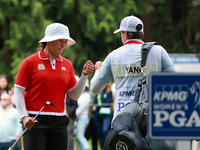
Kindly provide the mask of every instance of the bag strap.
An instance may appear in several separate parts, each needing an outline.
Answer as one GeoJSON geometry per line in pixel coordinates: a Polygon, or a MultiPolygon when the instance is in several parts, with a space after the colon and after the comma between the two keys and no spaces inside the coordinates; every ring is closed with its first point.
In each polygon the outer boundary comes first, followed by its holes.
{"type": "MultiPolygon", "coordinates": [[[[146,80],[144,76],[142,77],[140,77],[139,80],[136,92],[135,97],[133,103],[135,100],[138,104],[139,103],[139,99],[140,95],[143,85],[144,84],[146,84],[146,80]]],[[[146,102],[146,97],[145,100],[146,102]]]]}
{"type": "Polygon", "coordinates": [[[146,66],[146,62],[147,56],[153,45],[160,45],[156,42],[149,42],[142,45],[142,53],[141,68],[141,73],[140,75],[138,84],[135,97],[134,100],[135,101],[139,103],[139,99],[142,88],[143,88],[145,99],[146,104],[148,101],[147,95],[148,93],[148,87],[147,87],[148,85],[146,79],[145,72],[144,74],[144,69],[146,66]],[[145,76],[140,76],[143,75],[145,76]]]}
{"type": "Polygon", "coordinates": [[[153,45],[159,45],[159,43],[155,42],[147,42],[149,43],[144,43],[142,46],[142,55],[141,68],[145,67],[146,65],[146,60],[147,56],[153,45]]]}

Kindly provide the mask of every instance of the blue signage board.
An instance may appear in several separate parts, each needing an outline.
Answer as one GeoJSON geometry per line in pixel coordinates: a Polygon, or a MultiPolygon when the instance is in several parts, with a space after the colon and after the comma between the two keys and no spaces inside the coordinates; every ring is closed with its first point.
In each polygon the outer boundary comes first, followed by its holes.
{"type": "Polygon", "coordinates": [[[182,55],[178,54],[179,55],[171,54],[170,57],[174,65],[175,64],[196,64],[200,63],[200,61],[198,57],[196,55],[192,54],[189,55],[189,54],[182,55]]]}
{"type": "Polygon", "coordinates": [[[149,126],[149,136],[151,139],[158,140],[172,139],[177,140],[189,140],[200,139],[200,73],[150,73],[148,77],[149,87],[149,91],[148,95],[149,101],[149,120],[148,118],[149,126]]]}

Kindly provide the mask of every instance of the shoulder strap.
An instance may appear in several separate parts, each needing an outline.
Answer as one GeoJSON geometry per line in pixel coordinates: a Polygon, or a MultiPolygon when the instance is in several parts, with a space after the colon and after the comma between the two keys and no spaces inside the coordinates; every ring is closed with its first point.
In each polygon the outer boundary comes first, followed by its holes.
{"type": "Polygon", "coordinates": [[[159,45],[159,43],[155,42],[146,42],[148,43],[144,43],[142,46],[142,55],[141,68],[145,67],[146,63],[146,60],[148,53],[154,44],[155,45],[159,45]]]}
{"type": "MultiPolygon", "coordinates": [[[[148,92],[146,77],[145,76],[141,77],[140,75],[139,80],[135,96],[134,101],[137,101],[139,104],[139,102],[140,93],[143,87],[144,93],[145,100],[146,104],[148,101],[148,97],[147,99],[148,95],[147,96],[148,92]]],[[[144,70],[144,68],[146,64],[146,59],[149,52],[153,45],[160,45],[156,42],[149,42],[142,45],[142,54],[141,69],[141,74],[145,72],[143,72],[144,70]]]]}

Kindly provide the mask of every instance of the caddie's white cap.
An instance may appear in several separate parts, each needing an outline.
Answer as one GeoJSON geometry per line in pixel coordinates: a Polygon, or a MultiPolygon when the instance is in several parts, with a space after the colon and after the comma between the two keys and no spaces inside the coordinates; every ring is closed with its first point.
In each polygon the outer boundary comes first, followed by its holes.
{"type": "Polygon", "coordinates": [[[120,28],[118,30],[114,31],[114,35],[115,34],[122,31],[135,32],[143,32],[143,22],[138,18],[132,15],[130,16],[128,16],[124,18],[123,19],[120,24],[120,28]],[[139,31],[137,31],[136,27],[139,23],[140,24],[142,25],[142,29],[139,31]]]}
{"type": "Polygon", "coordinates": [[[67,45],[67,46],[74,45],[76,43],[70,36],[69,30],[67,26],[60,23],[53,23],[49,25],[48,25],[45,30],[45,36],[38,42],[40,43],[45,42],[49,42],[54,41],[60,39],[66,39],[68,40],[67,45]]]}

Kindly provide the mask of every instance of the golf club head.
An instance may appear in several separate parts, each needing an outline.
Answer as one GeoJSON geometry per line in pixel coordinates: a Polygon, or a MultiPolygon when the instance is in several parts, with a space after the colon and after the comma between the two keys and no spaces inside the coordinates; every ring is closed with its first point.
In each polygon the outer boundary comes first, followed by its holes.
{"type": "Polygon", "coordinates": [[[55,107],[58,107],[52,103],[48,101],[46,103],[47,105],[51,105],[55,107]]]}

